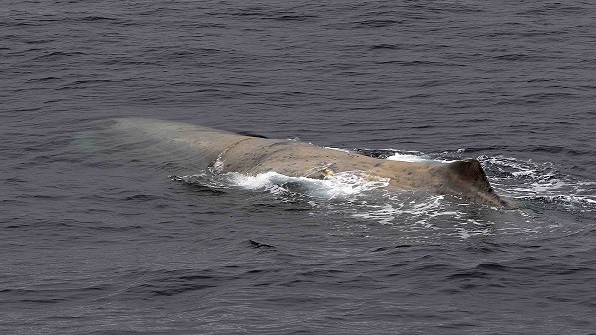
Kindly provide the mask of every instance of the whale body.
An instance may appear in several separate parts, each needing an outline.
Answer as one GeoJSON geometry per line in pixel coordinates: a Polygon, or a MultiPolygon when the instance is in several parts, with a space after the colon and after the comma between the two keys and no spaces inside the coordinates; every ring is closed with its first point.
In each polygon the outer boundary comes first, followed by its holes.
{"type": "Polygon", "coordinates": [[[368,176],[388,179],[387,191],[423,190],[439,194],[452,195],[466,202],[512,209],[515,206],[497,195],[491,186],[479,162],[475,159],[466,159],[449,163],[429,162],[408,162],[379,159],[352,152],[326,148],[300,141],[281,139],[273,139],[244,135],[191,124],[143,118],[120,118],[102,122],[103,127],[108,127],[109,131],[130,138],[131,143],[137,143],[141,149],[158,150],[164,155],[177,155],[178,159],[192,161],[192,169],[204,169],[215,166],[220,173],[235,172],[251,175],[273,171],[287,176],[320,179],[329,178],[339,172],[360,172],[368,176]]]}

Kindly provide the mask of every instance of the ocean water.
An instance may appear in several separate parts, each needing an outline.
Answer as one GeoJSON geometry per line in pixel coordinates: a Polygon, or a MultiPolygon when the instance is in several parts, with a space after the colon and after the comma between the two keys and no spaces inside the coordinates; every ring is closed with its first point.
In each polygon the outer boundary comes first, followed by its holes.
{"type": "Polygon", "coordinates": [[[595,334],[596,323],[596,9],[591,1],[303,1],[24,1],[2,0],[0,14],[0,334],[341,334],[486,333],[595,334]],[[196,171],[180,175],[172,168],[186,163],[168,152],[143,154],[143,143],[122,142],[103,148],[93,126],[98,120],[133,116],[158,118],[271,137],[293,139],[388,159],[416,161],[447,161],[470,157],[479,159],[495,189],[521,207],[513,211],[463,204],[443,196],[383,193],[384,180],[368,180],[357,173],[341,175],[332,180],[314,181],[271,173],[254,176],[196,171]]]}

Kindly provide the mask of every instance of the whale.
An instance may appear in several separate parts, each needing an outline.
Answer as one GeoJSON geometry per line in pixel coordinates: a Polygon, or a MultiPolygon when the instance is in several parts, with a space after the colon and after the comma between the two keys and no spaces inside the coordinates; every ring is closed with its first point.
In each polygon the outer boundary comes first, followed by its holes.
{"type": "Polygon", "coordinates": [[[297,140],[268,138],[220,130],[193,124],[146,118],[133,117],[104,120],[99,123],[103,129],[108,129],[110,133],[126,137],[128,142],[135,145],[137,150],[154,151],[163,156],[170,155],[180,162],[188,161],[188,170],[205,169],[209,168],[220,173],[235,172],[250,175],[255,175],[272,171],[291,177],[303,177],[317,179],[328,179],[339,173],[346,172],[357,172],[371,178],[382,178],[388,181],[386,188],[389,192],[421,191],[450,196],[460,202],[494,207],[504,209],[511,209],[517,207],[512,203],[502,198],[493,190],[479,160],[469,158],[447,163],[431,161],[417,162],[398,161],[375,158],[351,151],[328,148],[297,140]]]}

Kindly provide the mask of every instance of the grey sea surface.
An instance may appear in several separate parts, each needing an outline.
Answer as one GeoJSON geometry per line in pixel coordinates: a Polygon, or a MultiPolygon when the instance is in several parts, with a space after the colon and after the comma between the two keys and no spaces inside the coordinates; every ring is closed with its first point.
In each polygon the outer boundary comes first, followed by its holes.
{"type": "Polygon", "coordinates": [[[596,325],[596,7],[592,1],[289,1],[0,1],[0,334],[499,334],[595,334],[596,325]],[[188,160],[143,142],[102,136],[96,124],[113,117],[147,117],[294,140],[391,159],[445,161],[470,157],[479,159],[497,192],[519,204],[519,210],[504,211],[428,194],[385,194],[382,186],[351,174],[320,183],[271,173],[254,176],[183,170],[188,160]]]}

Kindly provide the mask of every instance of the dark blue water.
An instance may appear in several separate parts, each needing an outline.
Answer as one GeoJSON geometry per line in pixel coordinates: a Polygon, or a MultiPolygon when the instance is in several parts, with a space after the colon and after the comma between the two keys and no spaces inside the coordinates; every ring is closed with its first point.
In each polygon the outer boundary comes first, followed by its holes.
{"type": "Polygon", "coordinates": [[[0,334],[242,334],[549,333],[589,334],[596,331],[596,172],[596,8],[591,1],[401,1],[237,2],[227,1],[1,1],[0,12],[0,334]],[[520,210],[505,212],[477,206],[454,205],[449,199],[435,196],[399,203],[392,198],[371,199],[365,191],[332,197],[305,183],[296,194],[273,179],[205,180],[201,170],[192,176],[172,176],[169,159],[166,152],[150,160],[130,156],[125,148],[98,148],[93,127],[95,120],[132,116],[161,118],[278,138],[293,138],[342,149],[386,149],[398,159],[445,160],[478,157],[497,191],[520,204],[520,210]]]}

